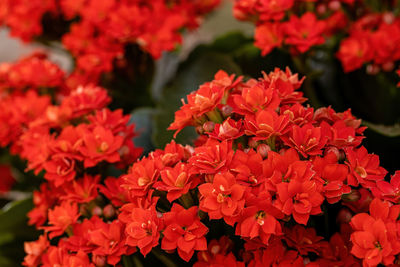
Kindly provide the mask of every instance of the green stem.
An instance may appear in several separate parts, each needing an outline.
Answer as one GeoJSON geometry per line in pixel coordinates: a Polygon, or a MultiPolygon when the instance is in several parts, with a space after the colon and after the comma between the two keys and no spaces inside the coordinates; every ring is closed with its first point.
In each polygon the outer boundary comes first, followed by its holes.
{"type": "Polygon", "coordinates": [[[188,209],[193,206],[193,200],[190,194],[190,192],[187,193],[181,196],[179,200],[183,206],[187,209],[188,209]]]}
{"type": "Polygon", "coordinates": [[[178,267],[174,262],[159,250],[160,249],[153,248],[151,251],[155,256],[158,259],[165,265],[163,266],[170,267],[178,267]]]}
{"type": "Polygon", "coordinates": [[[207,117],[212,121],[216,123],[220,123],[219,124],[223,122],[223,119],[218,109],[215,109],[206,113],[207,117]]]}
{"type": "MultiPolygon", "coordinates": [[[[122,262],[124,267],[134,267],[134,264],[133,266],[131,259],[130,261],[130,257],[125,255],[125,256],[122,257],[122,262]]],[[[135,263],[135,266],[139,266],[141,265],[136,265],[135,263]]]]}
{"type": "Polygon", "coordinates": [[[276,136],[274,135],[272,136],[268,139],[266,141],[268,145],[271,149],[273,151],[275,151],[275,144],[276,136]]]}

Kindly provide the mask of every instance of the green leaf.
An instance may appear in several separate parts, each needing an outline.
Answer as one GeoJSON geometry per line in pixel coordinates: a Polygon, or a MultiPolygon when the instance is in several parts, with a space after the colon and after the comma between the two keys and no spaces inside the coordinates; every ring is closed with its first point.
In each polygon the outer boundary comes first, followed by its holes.
{"type": "Polygon", "coordinates": [[[362,124],[366,126],[370,129],[382,135],[389,137],[399,137],[400,135],[400,124],[389,125],[377,124],[376,124],[363,120],[362,124]]]}
{"type": "MultiPolygon", "coordinates": [[[[200,46],[189,57],[178,69],[175,79],[163,90],[162,95],[157,107],[157,112],[155,116],[155,122],[153,136],[153,143],[159,148],[163,147],[172,140],[173,132],[166,130],[170,124],[174,121],[174,114],[182,105],[181,98],[186,99],[186,95],[197,89],[203,83],[212,80],[216,72],[221,69],[230,73],[241,74],[241,70],[229,55],[214,51],[212,47],[200,46]]],[[[197,136],[193,128],[189,127],[178,134],[176,141],[183,144],[191,144],[197,136]]]]}
{"type": "Polygon", "coordinates": [[[5,267],[14,267],[16,266],[15,262],[14,262],[7,258],[0,255],[0,266],[5,267]]]}
{"type": "Polygon", "coordinates": [[[33,207],[32,198],[27,198],[27,199],[11,202],[4,207],[0,212],[0,232],[8,232],[12,229],[15,229],[26,223],[27,219],[27,214],[33,207]]]}
{"type": "Polygon", "coordinates": [[[153,124],[153,117],[155,113],[155,108],[145,107],[147,108],[141,108],[137,109],[133,112],[131,114],[130,124],[133,123],[135,124],[135,131],[138,135],[134,137],[134,145],[144,148],[144,154],[146,154],[155,148],[154,147],[151,139],[153,124]]]}

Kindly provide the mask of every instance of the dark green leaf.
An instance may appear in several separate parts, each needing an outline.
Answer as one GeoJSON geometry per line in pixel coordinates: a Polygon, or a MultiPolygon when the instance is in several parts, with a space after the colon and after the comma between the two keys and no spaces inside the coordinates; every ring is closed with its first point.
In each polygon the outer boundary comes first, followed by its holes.
{"type": "Polygon", "coordinates": [[[147,107],[148,108],[140,108],[131,113],[131,117],[130,122],[135,124],[135,131],[137,134],[134,139],[134,142],[136,146],[144,148],[144,155],[154,149],[151,138],[153,125],[153,117],[155,113],[155,109],[147,107]]]}
{"type": "Polygon", "coordinates": [[[0,212],[0,232],[9,232],[10,230],[25,224],[27,218],[26,214],[33,208],[32,198],[28,198],[26,199],[12,202],[6,205],[0,212]]]}
{"type": "Polygon", "coordinates": [[[399,137],[400,135],[400,124],[390,125],[391,126],[388,125],[376,124],[363,120],[363,125],[367,126],[370,129],[381,134],[382,135],[389,137],[399,137]]]}

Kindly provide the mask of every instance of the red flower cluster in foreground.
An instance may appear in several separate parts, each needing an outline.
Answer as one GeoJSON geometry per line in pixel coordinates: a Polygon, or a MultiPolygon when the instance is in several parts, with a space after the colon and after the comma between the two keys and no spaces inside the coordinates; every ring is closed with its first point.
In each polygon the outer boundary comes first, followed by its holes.
{"type": "Polygon", "coordinates": [[[292,0],[239,0],[235,2],[234,13],[237,19],[253,21],[256,25],[255,38],[255,45],[261,49],[264,56],[269,53],[275,48],[288,48],[292,54],[305,53],[315,46],[326,44],[327,49],[332,48],[332,42],[340,40],[339,50],[336,55],[341,62],[346,73],[355,70],[366,64],[370,64],[367,71],[372,74],[376,73],[381,69],[385,71],[392,71],[400,57],[400,18],[393,11],[398,3],[397,1],[366,1],[344,0],[321,0],[317,1],[311,0],[296,1],[292,0]]]}
{"type": "Polygon", "coordinates": [[[298,90],[303,80],[288,70],[284,71],[277,69],[259,79],[244,80],[221,71],[216,74],[214,80],[201,85],[199,89],[188,96],[188,101],[177,113],[170,129],[179,131],[188,126],[194,126],[200,135],[194,146],[183,146],[172,141],[162,150],[158,149],[133,164],[125,175],[118,178],[105,176],[104,165],[130,163],[136,157],[121,152],[132,151],[126,143],[132,135],[125,118],[117,111],[100,110],[108,101],[100,88],[90,87],[80,88],[64,98],[60,105],[50,107],[50,121],[46,111],[31,123],[20,139],[21,155],[28,160],[30,169],[43,170],[47,182],[34,195],[35,208],[29,213],[30,221],[45,232],[38,240],[26,243],[25,266],[100,266],[119,264],[122,255],[130,255],[137,250],[146,256],[157,246],[167,253],[176,253],[185,261],[190,261],[196,266],[362,266],[393,265],[398,264],[400,250],[399,197],[399,172],[389,182],[385,181],[387,171],[380,166],[378,156],[370,153],[361,145],[364,128],[349,110],[339,114],[330,108],[314,109],[303,104],[306,100],[298,90]],[[337,217],[336,234],[324,233],[316,222],[329,213],[330,218],[337,217]],[[215,233],[215,226],[223,224],[226,231],[215,233]]]}
{"type": "Polygon", "coordinates": [[[193,29],[198,26],[203,16],[218,6],[220,0],[176,0],[172,1],[160,0],[101,0],[16,0],[6,0],[0,2],[0,23],[9,27],[12,35],[20,38],[25,41],[29,41],[35,37],[51,35],[61,36],[62,42],[75,58],[77,68],[72,76],[80,82],[96,82],[102,73],[112,71],[114,60],[119,60],[121,65],[127,59],[124,54],[126,46],[130,44],[137,44],[145,51],[149,53],[155,58],[160,58],[162,51],[171,51],[182,42],[181,29],[193,29]],[[47,24],[55,24],[44,30],[43,23],[47,18],[47,24]]]}

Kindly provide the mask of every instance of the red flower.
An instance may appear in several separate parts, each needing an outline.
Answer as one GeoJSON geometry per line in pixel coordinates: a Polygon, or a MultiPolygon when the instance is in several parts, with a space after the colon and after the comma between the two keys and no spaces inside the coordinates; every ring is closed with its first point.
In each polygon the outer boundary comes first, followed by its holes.
{"type": "Polygon", "coordinates": [[[232,160],[234,152],[232,148],[232,142],[227,141],[225,140],[221,142],[214,139],[208,139],[206,143],[202,146],[196,147],[193,155],[188,162],[193,166],[190,170],[190,174],[215,174],[227,170],[232,160]]]}
{"type": "Polygon", "coordinates": [[[376,266],[380,263],[387,265],[392,264],[396,255],[400,252],[400,243],[398,233],[397,219],[400,211],[400,206],[389,206],[389,204],[378,199],[374,199],[370,205],[370,215],[363,213],[355,215],[351,220],[351,225],[354,231],[351,235],[351,240],[353,244],[351,253],[357,257],[363,259],[364,266],[376,266]]]}
{"type": "Polygon", "coordinates": [[[76,174],[75,167],[75,159],[61,154],[54,154],[51,159],[43,164],[43,168],[44,168],[46,172],[44,176],[47,180],[53,182],[55,186],[59,187],[65,183],[70,181],[74,179],[76,174]]]}
{"type": "Polygon", "coordinates": [[[385,181],[377,181],[376,183],[376,187],[372,187],[371,190],[373,192],[374,196],[391,202],[396,204],[400,204],[400,171],[396,171],[394,175],[391,178],[389,183],[385,181]]]}
{"type": "Polygon", "coordinates": [[[287,215],[292,215],[296,222],[306,225],[310,215],[315,215],[321,213],[321,209],[320,206],[324,199],[319,190],[318,189],[316,181],[312,179],[314,172],[310,170],[312,164],[302,161],[298,161],[290,165],[288,173],[282,179],[289,182],[283,182],[276,185],[278,198],[275,206],[287,215]]]}
{"type": "Polygon", "coordinates": [[[41,235],[37,241],[29,242],[25,242],[24,244],[24,248],[26,255],[22,264],[25,266],[32,267],[38,266],[42,262],[41,258],[44,253],[50,245],[46,235],[41,235]]]}
{"type": "Polygon", "coordinates": [[[161,166],[157,166],[161,163],[155,159],[149,158],[143,158],[143,159],[133,164],[130,168],[127,175],[122,176],[123,181],[124,179],[123,187],[130,192],[132,196],[142,196],[146,195],[153,185],[158,179],[160,175],[160,172],[161,166]]]}
{"type": "Polygon", "coordinates": [[[80,215],[78,212],[78,207],[76,203],[72,203],[64,201],[58,206],[48,212],[48,222],[49,226],[42,227],[46,232],[50,232],[49,237],[51,238],[56,237],[61,235],[71,226],[76,223],[80,215]]]}
{"type": "Polygon", "coordinates": [[[192,207],[186,210],[181,206],[175,203],[174,203],[171,209],[171,211],[164,214],[164,222],[166,226],[163,232],[164,237],[162,238],[161,248],[168,251],[178,248],[177,249],[179,256],[186,261],[189,261],[193,255],[195,250],[207,250],[207,243],[205,235],[208,231],[207,227],[201,223],[198,214],[198,207],[192,207]]]}
{"type": "Polygon", "coordinates": [[[287,145],[296,149],[302,156],[306,158],[309,156],[322,155],[322,149],[325,145],[326,139],[321,133],[321,127],[315,127],[310,124],[307,124],[301,127],[294,125],[291,130],[289,136],[283,136],[282,139],[287,145]]]}
{"type": "Polygon", "coordinates": [[[223,217],[228,224],[233,224],[233,217],[237,216],[243,209],[245,200],[244,195],[245,187],[237,184],[234,176],[228,172],[215,175],[212,183],[204,183],[198,187],[201,195],[199,208],[204,211],[206,211],[211,219],[219,219],[223,217]]]}
{"type": "Polygon", "coordinates": [[[238,220],[238,223],[236,227],[236,235],[239,235],[243,237],[248,237],[251,239],[259,237],[264,244],[268,245],[270,237],[273,235],[281,235],[282,233],[281,226],[278,220],[283,218],[283,214],[272,205],[272,198],[268,193],[264,191],[257,196],[252,199],[248,197],[246,199],[246,207],[243,211],[238,220]]]}
{"type": "Polygon", "coordinates": [[[112,163],[114,163],[120,160],[120,156],[118,151],[121,147],[124,138],[122,136],[114,135],[111,130],[109,130],[100,126],[96,126],[93,131],[89,131],[89,129],[85,129],[83,136],[84,145],[80,147],[79,150],[84,157],[84,167],[93,167],[98,163],[102,161],[106,161],[112,163]]]}
{"type": "Polygon", "coordinates": [[[306,228],[300,225],[296,225],[291,228],[284,228],[284,234],[285,232],[284,238],[287,243],[289,247],[295,248],[301,255],[306,255],[310,252],[315,252],[313,253],[319,254],[320,250],[326,245],[326,241],[322,241],[324,237],[317,236],[316,232],[314,228],[306,228]]]}
{"type": "Polygon", "coordinates": [[[337,202],[341,199],[342,195],[350,193],[351,189],[348,185],[344,184],[344,182],[348,174],[348,169],[346,165],[342,164],[337,164],[337,156],[333,153],[328,153],[324,158],[316,157],[313,162],[313,168],[316,172],[319,177],[323,180],[323,185],[324,195],[329,203],[332,204],[337,202]]]}
{"type": "Polygon", "coordinates": [[[124,226],[119,220],[115,220],[110,223],[106,223],[102,222],[101,227],[93,230],[89,231],[90,242],[97,246],[92,252],[94,256],[107,256],[107,263],[111,265],[116,265],[120,260],[121,256],[127,254],[127,248],[125,245],[124,226]]]}
{"type": "Polygon", "coordinates": [[[167,193],[167,198],[172,204],[172,202],[188,192],[192,185],[193,178],[190,177],[188,173],[188,168],[186,164],[182,163],[177,163],[174,168],[167,167],[161,171],[161,181],[155,183],[154,186],[157,190],[166,191],[167,193]]]}
{"type": "Polygon", "coordinates": [[[349,38],[345,39],[341,42],[339,50],[336,55],[338,57],[342,64],[344,71],[347,72],[353,71],[361,67],[365,63],[372,59],[372,51],[369,36],[366,32],[355,31],[349,38]]]}
{"type": "Polygon", "coordinates": [[[160,236],[160,231],[162,228],[160,219],[158,217],[157,212],[154,205],[147,209],[139,208],[134,208],[130,206],[126,205],[122,207],[122,211],[126,213],[124,216],[120,216],[120,220],[126,223],[125,233],[127,234],[126,244],[133,247],[139,247],[141,253],[145,256],[150,252],[152,248],[158,245],[160,236]]]}
{"type": "Polygon", "coordinates": [[[294,15],[290,16],[290,20],[286,23],[284,27],[286,36],[285,43],[293,45],[298,52],[303,53],[309,50],[311,46],[323,44],[325,41],[322,35],[326,28],[326,22],[324,21],[317,20],[316,15],[310,12],[306,12],[308,13],[303,14],[300,18],[294,15]]]}
{"type": "Polygon", "coordinates": [[[255,135],[254,140],[266,140],[270,138],[275,136],[279,136],[286,133],[289,129],[289,117],[286,115],[278,115],[275,111],[271,110],[260,110],[254,114],[256,115],[246,115],[245,120],[245,131],[244,131],[246,135],[255,135]]]}
{"type": "Polygon", "coordinates": [[[257,111],[264,109],[275,110],[279,106],[280,102],[275,85],[275,81],[268,81],[260,79],[259,82],[253,79],[246,82],[242,90],[241,95],[233,95],[233,101],[236,106],[235,112],[245,115],[246,114],[250,115],[255,113],[257,111]]]}
{"type": "Polygon", "coordinates": [[[387,172],[385,169],[380,166],[379,156],[373,154],[369,154],[365,147],[362,146],[358,149],[346,149],[347,162],[346,163],[350,169],[347,179],[348,184],[352,186],[357,186],[360,184],[367,188],[371,188],[376,186],[376,182],[383,180],[387,172]]]}
{"type": "Polygon", "coordinates": [[[207,134],[211,137],[221,141],[226,140],[231,140],[236,139],[240,137],[244,134],[242,127],[243,122],[241,120],[237,121],[233,120],[229,117],[221,124],[216,124],[213,131],[209,133],[205,133],[207,134]]]}
{"type": "Polygon", "coordinates": [[[104,180],[104,185],[99,185],[99,189],[101,193],[105,195],[111,202],[114,206],[119,207],[125,204],[128,200],[129,196],[129,192],[122,187],[122,185],[124,182],[122,178],[119,178],[109,177],[104,180]]]}
{"type": "Polygon", "coordinates": [[[273,49],[277,47],[281,47],[283,41],[283,37],[282,24],[280,23],[268,23],[268,22],[260,25],[256,27],[255,34],[255,46],[261,49],[262,50],[261,54],[264,56],[270,53],[273,49]]]}
{"type": "Polygon", "coordinates": [[[63,190],[65,191],[65,195],[60,197],[63,200],[67,200],[79,203],[88,203],[97,197],[100,177],[99,175],[93,177],[89,175],[85,174],[84,177],[78,180],[75,180],[68,184],[65,184],[63,190]]]}

